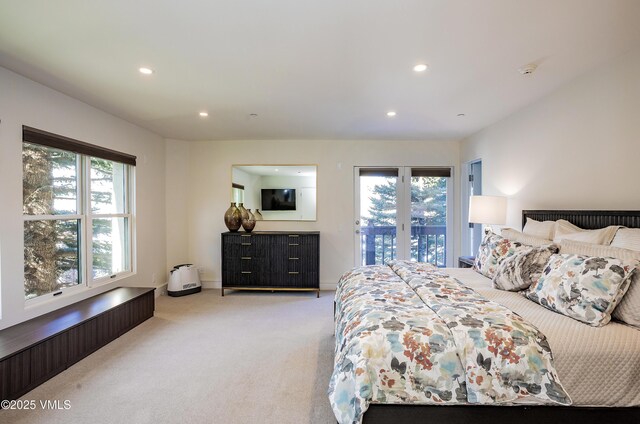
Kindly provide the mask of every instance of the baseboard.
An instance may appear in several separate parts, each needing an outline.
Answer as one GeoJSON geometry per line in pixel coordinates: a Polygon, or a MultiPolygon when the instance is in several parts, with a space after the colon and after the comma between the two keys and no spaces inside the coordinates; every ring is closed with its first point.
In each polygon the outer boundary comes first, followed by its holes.
{"type": "Polygon", "coordinates": [[[168,283],[164,283],[156,287],[155,293],[154,294],[156,298],[160,296],[165,296],[167,295],[168,283]]]}
{"type": "MultiPolygon", "coordinates": [[[[201,282],[203,289],[221,289],[221,281],[201,280],[201,282]]],[[[320,291],[335,291],[337,287],[337,283],[331,282],[320,282],[320,291]]],[[[164,288],[166,294],[166,284],[164,288]]]]}
{"type": "Polygon", "coordinates": [[[337,283],[333,282],[331,283],[325,282],[321,282],[320,285],[320,290],[323,291],[327,290],[328,291],[335,291],[337,288],[337,283]]]}

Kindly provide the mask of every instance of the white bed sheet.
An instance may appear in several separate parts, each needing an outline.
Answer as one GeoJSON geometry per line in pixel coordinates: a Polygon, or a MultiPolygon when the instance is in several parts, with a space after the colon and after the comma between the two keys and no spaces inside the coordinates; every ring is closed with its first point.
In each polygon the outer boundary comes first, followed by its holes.
{"type": "Polygon", "coordinates": [[[602,327],[593,327],[547,309],[529,300],[520,294],[494,289],[491,284],[491,280],[469,268],[445,268],[446,272],[485,297],[509,308],[533,324],[545,334],[553,352],[555,365],[561,382],[573,401],[573,406],[640,406],[640,330],[617,322],[612,322],[602,327]]]}

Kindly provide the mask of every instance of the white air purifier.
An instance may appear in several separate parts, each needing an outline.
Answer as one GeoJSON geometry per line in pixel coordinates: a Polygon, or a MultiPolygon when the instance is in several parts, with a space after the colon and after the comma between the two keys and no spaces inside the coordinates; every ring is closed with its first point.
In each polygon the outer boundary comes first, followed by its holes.
{"type": "Polygon", "coordinates": [[[170,277],[167,290],[168,296],[177,297],[196,293],[201,291],[201,284],[197,268],[191,264],[182,264],[180,265],[176,265],[170,272],[170,277]]]}

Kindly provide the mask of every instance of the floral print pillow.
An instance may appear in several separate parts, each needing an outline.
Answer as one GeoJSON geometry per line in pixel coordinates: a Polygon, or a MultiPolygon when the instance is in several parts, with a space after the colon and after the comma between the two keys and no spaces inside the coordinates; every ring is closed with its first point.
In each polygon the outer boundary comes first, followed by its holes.
{"type": "Polygon", "coordinates": [[[531,246],[526,246],[521,243],[511,241],[487,229],[480,246],[473,269],[489,278],[493,279],[500,263],[505,259],[513,255],[517,252],[523,250],[529,250],[531,246]]]}
{"type": "Polygon", "coordinates": [[[547,308],[588,324],[592,326],[601,327],[610,321],[612,312],[629,287],[630,278],[638,265],[638,260],[627,260],[605,257],[592,257],[573,254],[556,254],[551,257],[538,281],[525,292],[525,296],[547,308]]]}
{"type": "Polygon", "coordinates": [[[519,291],[530,287],[533,283],[537,282],[550,258],[554,254],[558,253],[558,246],[554,244],[550,244],[540,247],[532,247],[519,251],[513,255],[503,260],[498,267],[493,278],[493,287],[501,290],[514,291],[519,291]]]}

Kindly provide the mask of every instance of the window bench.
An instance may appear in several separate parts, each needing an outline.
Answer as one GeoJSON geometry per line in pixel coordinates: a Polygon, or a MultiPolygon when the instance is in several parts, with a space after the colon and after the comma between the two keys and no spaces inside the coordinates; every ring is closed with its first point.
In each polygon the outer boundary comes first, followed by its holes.
{"type": "Polygon", "coordinates": [[[10,400],[18,398],[149,318],[153,316],[155,303],[154,294],[155,288],[127,288],[114,289],[0,331],[0,400],[10,400]]]}

